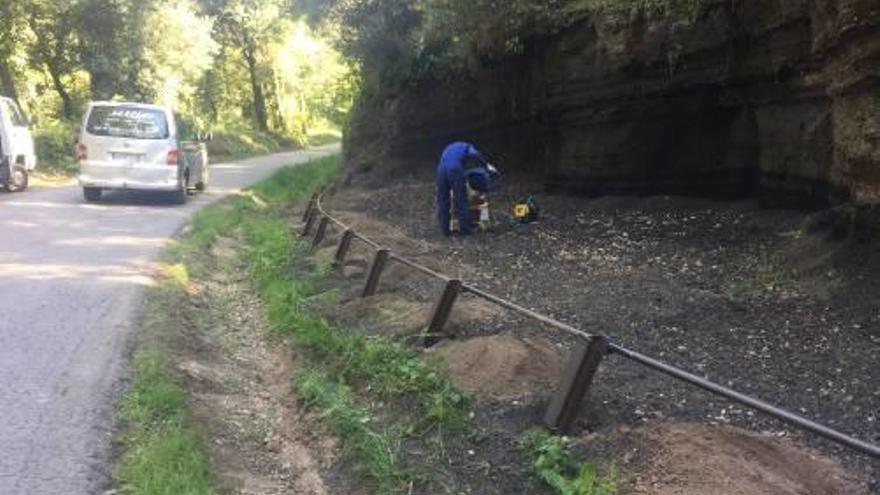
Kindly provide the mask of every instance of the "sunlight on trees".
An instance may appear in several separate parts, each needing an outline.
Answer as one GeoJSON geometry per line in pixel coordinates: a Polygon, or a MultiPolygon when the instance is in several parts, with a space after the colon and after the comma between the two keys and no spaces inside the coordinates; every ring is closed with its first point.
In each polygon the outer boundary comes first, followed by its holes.
{"type": "Polygon", "coordinates": [[[358,74],[330,44],[317,35],[288,0],[0,0],[0,94],[17,99],[33,123],[39,140],[45,132],[52,149],[65,149],[67,140],[72,139],[85,104],[91,99],[121,99],[160,103],[175,107],[185,125],[200,129],[225,129],[244,132],[253,129],[303,143],[312,129],[342,126],[357,90],[358,74]]]}
{"type": "Polygon", "coordinates": [[[162,6],[149,12],[146,18],[146,25],[151,27],[144,34],[144,66],[140,77],[146,86],[155,90],[155,101],[170,106],[200,122],[207,124],[199,114],[196,96],[198,86],[205,73],[212,65],[220,46],[212,37],[213,22],[209,17],[196,15],[196,3],[191,0],[166,0],[162,6]]]}

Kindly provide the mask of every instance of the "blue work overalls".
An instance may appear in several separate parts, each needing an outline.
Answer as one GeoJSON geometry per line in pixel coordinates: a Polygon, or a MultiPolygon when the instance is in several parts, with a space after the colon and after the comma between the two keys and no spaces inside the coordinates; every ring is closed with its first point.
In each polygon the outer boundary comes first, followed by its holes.
{"type": "Polygon", "coordinates": [[[473,145],[465,142],[455,142],[446,147],[441,157],[436,176],[436,190],[439,224],[444,235],[450,236],[450,194],[454,201],[455,214],[458,220],[460,234],[465,235],[471,234],[471,226],[468,203],[467,190],[467,184],[464,165],[466,160],[474,159],[481,163],[485,163],[483,157],[473,145]]]}

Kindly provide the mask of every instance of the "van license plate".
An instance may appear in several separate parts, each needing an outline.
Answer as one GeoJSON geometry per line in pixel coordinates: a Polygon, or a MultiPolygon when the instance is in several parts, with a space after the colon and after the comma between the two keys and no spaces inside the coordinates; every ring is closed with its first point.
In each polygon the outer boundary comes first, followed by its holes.
{"type": "Polygon", "coordinates": [[[139,155],[130,153],[111,153],[111,160],[115,162],[131,163],[135,163],[139,161],[139,155]]]}

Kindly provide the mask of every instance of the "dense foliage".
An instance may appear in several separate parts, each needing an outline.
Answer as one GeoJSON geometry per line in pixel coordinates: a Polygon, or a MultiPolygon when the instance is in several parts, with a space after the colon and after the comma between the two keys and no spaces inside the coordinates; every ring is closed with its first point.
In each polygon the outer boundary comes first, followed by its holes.
{"type": "Polygon", "coordinates": [[[302,143],[314,128],[342,128],[356,93],[393,93],[410,82],[425,76],[441,78],[457,75],[527,51],[532,40],[544,38],[598,11],[613,16],[612,24],[645,15],[698,14],[706,0],[376,0],[5,0],[0,6],[0,93],[16,98],[36,124],[41,150],[67,149],[72,135],[63,131],[75,129],[87,100],[116,98],[172,104],[182,116],[187,129],[209,129],[243,136],[242,143],[271,134],[302,143]]]}
{"type": "Polygon", "coordinates": [[[35,125],[39,137],[49,132],[49,142],[40,145],[51,150],[63,144],[62,129],[76,127],[86,101],[98,99],[120,99],[161,103],[173,106],[182,116],[187,129],[253,129],[301,141],[313,127],[341,127],[357,86],[357,76],[330,45],[320,40],[285,0],[6,0],[0,3],[0,94],[16,98],[35,125]]]}
{"type": "Polygon", "coordinates": [[[359,63],[368,91],[393,92],[402,84],[424,76],[441,77],[468,71],[491,64],[498,60],[524,53],[528,48],[530,40],[546,38],[589,16],[601,14],[616,22],[626,22],[638,16],[679,16],[683,12],[693,18],[708,0],[546,0],[539,2],[531,0],[297,0],[297,7],[307,13],[314,23],[321,25],[345,55],[359,63]]]}
{"type": "Polygon", "coordinates": [[[534,34],[548,32],[565,25],[569,16],[568,6],[576,2],[572,0],[549,0],[542,2],[521,0],[299,0],[299,6],[315,22],[322,25],[341,51],[350,58],[359,62],[369,90],[392,90],[406,80],[426,74],[438,75],[467,69],[524,50],[526,38],[534,34]]]}

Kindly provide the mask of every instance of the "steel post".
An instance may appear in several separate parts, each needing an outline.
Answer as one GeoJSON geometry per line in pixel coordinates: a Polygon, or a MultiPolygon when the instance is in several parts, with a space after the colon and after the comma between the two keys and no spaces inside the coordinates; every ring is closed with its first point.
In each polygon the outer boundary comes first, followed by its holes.
{"type": "Polygon", "coordinates": [[[544,418],[544,424],[553,431],[562,434],[570,432],[575,421],[584,398],[589,390],[594,377],[603,358],[607,352],[607,339],[603,336],[594,336],[586,342],[581,342],[574,348],[563,372],[559,387],[552,398],[544,418]]]}
{"type": "Polygon", "coordinates": [[[377,252],[369,273],[363,292],[362,297],[366,298],[376,294],[382,273],[389,260],[390,252],[386,249],[380,249],[377,252]]]}
{"type": "Polygon", "coordinates": [[[327,230],[330,223],[330,218],[327,216],[323,216],[320,221],[315,235],[312,241],[310,252],[314,252],[320,244],[324,239],[326,235],[327,230]]]}
{"type": "Polygon", "coordinates": [[[340,267],[344,263],[349,251],[355,236],[354,231],[347,228],[340,239],[334,258],[334,267],[340,267]]]}
{"type": "Polygon", "coordinates": [[[312,209],[306,219],[305,224],[301,233],[301,237],[307,237],[310,233],[313,227],[315,222],[318,215],[317,209],[312,209]]]}
{"type": "Polygon", "coordinates": [[[442,339],[444,333],[444,329],[448,321],[455,303],[462,290],[463,284],[461,280],[453,279],[447,282],[444,291],[435,308],[428,326],[427,333],[424,343],[426,347],[432,346],[442,339]]]}

